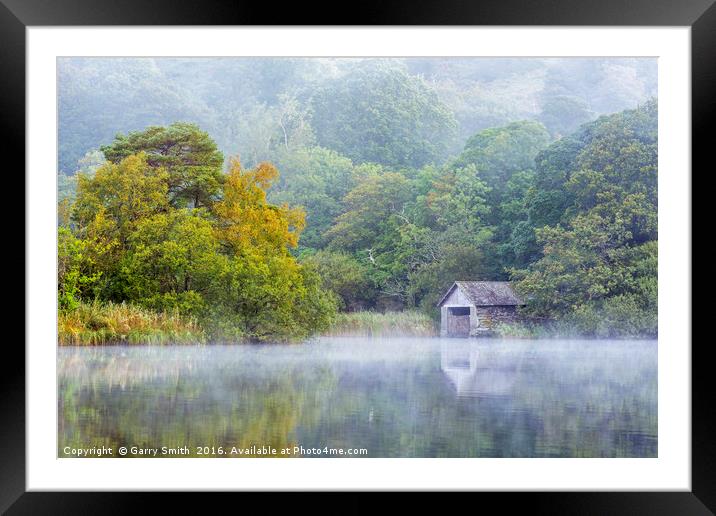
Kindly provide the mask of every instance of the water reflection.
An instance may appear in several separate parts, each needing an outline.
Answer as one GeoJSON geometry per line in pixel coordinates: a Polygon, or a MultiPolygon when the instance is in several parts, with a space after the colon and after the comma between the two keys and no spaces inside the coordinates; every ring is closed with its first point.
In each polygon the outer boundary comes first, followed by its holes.
{"type": "Polygon", "coordinates": [[[444,339],[367,339],[331,338],[303,345],[250,346],[61,348],[58,354],[59,457],[65,447],[110,446],[171,447],[194,446],[363,447],[371,457],[653,457],[657,454],[656,341],[515,341],[444,339]]]}
{"type": "Polygon", "coordinates": [[[456,339],[441,342],[441,369],[452,384],[458,396],[474,397],[483,396],[507,396],[511,394],[518,374],[518,370],[513,363],[507,364],[489,364],[485,358],[486,350],[484,345],[481,352],[480,347],[475,340],[456,339]]]}

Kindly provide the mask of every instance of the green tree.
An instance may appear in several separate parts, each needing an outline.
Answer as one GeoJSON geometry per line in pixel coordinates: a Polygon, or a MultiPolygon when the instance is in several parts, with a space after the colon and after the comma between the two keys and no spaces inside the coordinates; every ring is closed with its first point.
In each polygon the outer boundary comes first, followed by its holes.
{"type": "Polygon", "coordinates": [[[142,131],[131,132],[126,135],[117,135],[112,144],[100,148],[109,162],[117,163],[128,156],[142,152],[146,153],[146,161],[152,168],[164,168],[168,173],[168,184],[170,201],[174,206],[181,207],[189,204],[194,207],[209,206],[219,195],[223,181],[222,167],[223,163],[223,156],[210,136],[194,124],[178,122],[167,126],[152,126],[142,131]]]}
{"type": "Polygon", "coordinates": [[[256,341],[299,340],[326,329],[337,309],[337,300],[332,293],[321,288],[321,279],[311,266],[302,266],[290,255],[265,254],[254,248],[246,247],[230,258],[230,268],[219,278],[216,302],[210,308],[209,315],[205,318],[211,327],[218,327],[218,333],[226,333],[221,325],[239,329],[242,336],[256,341]]]}
{"type": "Polygon", "coordinates": [[[344,212],[336,218],[333,226],[327,231],[326,236],[330,241],[333,248],[347,250],[352,252],[372,250],[376,253],[391,248],[397,236],[397,229],[405,212],[406,206],[411,197],[411,183],[404,175],[394,172],[385,172],[381,174],[371,174],[363,178],[344,198],[344,212]]]}
{"type": "Polygon", "coordinates": [[[367,265],[371,279],[379,291],[379,296],[392,301],[388,303],[396,308],[403,305],[406,300],[406,264],[399,259],[400,250],[396,244],[401,238],[401,227],[408,222],[410,204],[413,194],[411,181],[401,173],[393,172],[383,172],[380,167],[361,167],[357,174],[357,184],[343,199],[344,212],[335,219],[333,226],[325,233],[329,250],[348,252],[367,265]]]}
{"type": "Polygon", "coordinates": [[[288,203],[302,207],[306,213],[306,227],[301,236],[300,247],[319,249],[326,246],[324,234],[341,212],[343,197],[355,186],[354,169],[351,160],[333,151],[320,147],[309,147],[277,152],[274,162],[281,172],[280,180],[270,192],[269,200],[276,204],[288,203]]]}
{"type": "Polygon", "coordinates": [[[401,69],[380,63],[370,63],[355,67],[345,75],[329,81],[314,94],[312,102],[313,112],[313,124],[319,144],[332,149],[350,158],[355,162],[374,162],[389,166],[411,166],[418,167],[428,163],[440,162],[444,159],[455,135],[457,125],[453,115],[430,88],[419,78],[411,76],[401,69]]]}
{"type": "Polygon", "coordinates": [[[491,210],[487,200],[491,190],[481,178],[474,163],[462,168],[449,167],[442,170],[433,176],[429,189],[424,195],[418,198],[418,202],[423,204],[423,214],[427,216],[427,221],[429,226],[443,231],[452,228],[460,228],[466,235],[477,236],[486,226],[491,210]]]}
{"type": "Polygon", "coordinates": [[[67,227],[58,227],[58,304],[60,309],[72,310],[76,308],[82,298],[90,298],[94,296],[93,288],[101,277],[102,271],[97,270],[91,256],[90,243],[75,237],[67,227]]]}
{"type": "Polygon", "coordinates": [[[491,189],[490,199],[493,205],[501,202],[509,181],[515,173],[533,170],[535,157],[549,144],[550,138],[549,134],[543,125],[534,121],[521,121],[511,123],[502,127],[486,129],[472,136],[467,142],[463,151],[454,162],[454,167],[464,167],[471,164],[475,166],[480,179],[491,189]]]}
{"type": "Polygon", "coordinates": [[[372,306],[376,294],[375,287],[371,279],[368,266],[351,255],[343,252],[334,252],[322,250],[305,259],[304,263],[311,265],[321,277],[323,288],[336,294],[339,300],[339,308],[348,311],[364,310],[372,306]]]}
{"type": "Polygon", "coordinates": [[[117,274],[119,264],[126,251],[130,236],[143,219],[170,209],[167,197],[168,188],[167,183],[168,175],[164,169],[154,169],[147,164],[146,155],[142,153],[125,158],[118,164],[109,162],[99,168],[93,177],[78,174],[77,198],[71,209],[71,219],[77,235],[86,245],[86,252],[95,266],[102,272],[101,285],[95,287],[101,291],[98,295],[104,298],[116,301],[122,300],[121,289],[117,274]]]}
{"type": "Polygon", "coordinates": [[[82,228],[80,236],[99,230],[108,238],[118,240],[123,246],[140,220],[154,214],[167,211],[169,207],[167,196],[168,188],[168,175],[164,168],[154,169],[147,163],[147,154],[142,153],[135,155],[131,155],[117,163],[108,163],[98,169],[93,177],[79,175],[77,197],[73,207],[73,220],[82,228]]]}
{"type": "Polygon", "coordinates": [[[121,273],[124,279],[125,298],[148,307],[162,310],[178,308],[180,312],[200,315],[206,304],[215,301],[216,283],[229,267],[228,258],[220,253],[219,244],[208,216],[200,210],[181,209],[151,216],[140,221],[129,239],[127,253],[121,264],[121,273]]]}
{"type": "Polygon", "coordinates": [[[580,125],[594,119],[596,114],[588,108],[587,103],[580,98],[566,95],[557,95],[546,98],[543,102],[539,118],[552,135],[558,138],[571,133],[578,129],[580,125]]]}
{"type": "MultiPolygon", "coordinates": [[[[545,155],[543,162],[550,165],[538,167],[536,184],[550,185],[554,192],[567,192],[566,198],[544,212],[562,213],[555,223],[535,228],[536,243],[541,247],[541,257],[527,268],[512,271],[518,287],[529,301],[528,310],[534,315],[566,322],[584,334],[604,336],[656,335],[657,285],[657,114],[655,101],[639,108],[605,117],[585,126],[566,143],[559,143],[545,155]],[[570,167],[560,171],[560,162],[570,167]]],[[[528,196],[528,203],[534,203],[537,196],[528,196]]]]}
{"type": "Polygon", "coordinates": [[[482,214],[482,219],[493,228],[492,241],[484,247],[484,263],[488,270],[490,279],[506,279],[505,267],[525,264],[534,254],[534,243],[529,241],[530,231],[526,242],[523,221],[527,219],[527,208],[524,199],[534,180],[535,157],[549,144],[550,136],[544,126],[536,121],[520,121],[501,127],[486,129],[469,138],[462,153],[454,162],[455,167],[474,166],[474,172],[487,188],[484,198],[490,211],[482,214]]]}
{"type": "Polygon", "coordinates": [[[486,219],[491,214],[487,198],[490,190],[479,177],[475,166],[471,164],[463,168],[444,167],[440,169],[427,167],[420,172],[415,180],[418,193],[410,211],[410,218],[405,220],[400,229],[400,239],[396,244],[398,249],[397,262],[404,265],[404,279],[408,306],[418,306],[434,317],[437,313],[435,305],[442,292],[456,279],[489,279],[494,273],[487,268],[483,250],[492,237],[494,229],[486,219]]]}

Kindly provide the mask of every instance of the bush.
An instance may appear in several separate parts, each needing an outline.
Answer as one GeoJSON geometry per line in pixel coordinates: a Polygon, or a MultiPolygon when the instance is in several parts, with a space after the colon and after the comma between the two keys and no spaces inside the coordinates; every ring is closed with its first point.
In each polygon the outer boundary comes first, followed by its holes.
{"type": "Polygon", "coordinates": [[[495,328],[495,334],[504,338],[552,338],[567,337],[608,338],[633,338],[656,337],[658,333],[658,325],[656,305],[644,300],[640,295],[620,295],[614,297],[579,305],[567,315],[561,318],[542,322],[528,322],[508,324],[502,324],[495,328]]]}
{"type": "Polygon", "coordinates": [[[656,336],[658,331],[657,311],[644,303],[640,296],[626,294],[606,299],[599,303],[589,303],[578,306],[564,321],[572,326],[581,334],[589,336],[608,338],[613,337],[627,337],[656,336]]]}

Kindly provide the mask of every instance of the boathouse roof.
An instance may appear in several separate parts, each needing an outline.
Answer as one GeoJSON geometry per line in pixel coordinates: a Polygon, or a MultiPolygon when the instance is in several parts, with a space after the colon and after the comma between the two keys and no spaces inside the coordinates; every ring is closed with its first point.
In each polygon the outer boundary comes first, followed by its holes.
{"type": "Polygon", "coordinates": [[[441,306],[444,302],[457,287],[464,295],[474,306],[506,306],[523,305],[524,303],[512,288],[510,282],[502,281],[455,281],[453,284],[439,301],[438,306],[441,306]]]}

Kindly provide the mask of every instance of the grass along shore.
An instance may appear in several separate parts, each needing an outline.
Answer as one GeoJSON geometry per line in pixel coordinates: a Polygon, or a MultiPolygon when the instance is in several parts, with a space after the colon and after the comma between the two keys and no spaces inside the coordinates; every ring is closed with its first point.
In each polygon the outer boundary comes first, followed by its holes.
{"type": "Polygon", "coordinates": [[[158,312],[131,304],[94,301],[81,303],[76,309],[58,311],[58,344],[63,345],[99,345],[123,343],[132,344],[193,344],[206,342],[205,332],[194,319],[183,317],[176,313],[158,312]]]}
{"type": "MultiPolygon", "coordinates": [[[[58,344],[63,345],[77,345],[90,346],[114,344],[141,344],[160,345],[183,344],[204,344],[209,342],[206,330],[194,319],[181,316],[177,313],[157,312],[132,304],[95,301],[82,303],[74,310],[60,310],[58,314],[58,344]]],[[[417,311],[389,312],[384,313],[365,311],[338,314],[330,328],[321,334],[325,336],[356,337],[385,336],[433,336],[437,334],[434,322],[425,314],[417,311]]],[[[233,341],[241,344],[241,338],[233,341]]]]}
{"type": "Polygon", "coordinates": [[[380,336],[384,337],[393,336],[421,336],[428,337],[437,335],[435,323],[427,314],[417,311],[387,312],[383,313],[368,311],[339,313],[330,329],[322,334],[326,336],[361,337],[380,336]]]}
{"type": "MultiPolygon", "coordinates": [[[[161,345],[184,344],[205,344],[213,341],[210,332],[195,319],[168,312],[158,312],[131,304],[95,301],[82,303],[74,310],[60,310],[58,314],[58,344],[91,346],[114,344],[138,344],[161,345]]],[[[410,310],[401,312],[375,312],[369,311],[338,313],[329,329],[320,335],[329,337],[430,337],[438,335],[436,323],[426,314],[418,311],[410,310]]],[[[494,337],[506,339],[595,338],[619,338],[615,335],[586,335],[568,324],[525,323],[501,324],[494,328],[494,337]]],[[[238,335],[232,336],[225,332],[218,332],[226,336],[216,342],[243,343],[249,342],[238,335]]],[[[635,333],[630,338],[655,338],[655,336],[635,333]]]]}

